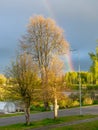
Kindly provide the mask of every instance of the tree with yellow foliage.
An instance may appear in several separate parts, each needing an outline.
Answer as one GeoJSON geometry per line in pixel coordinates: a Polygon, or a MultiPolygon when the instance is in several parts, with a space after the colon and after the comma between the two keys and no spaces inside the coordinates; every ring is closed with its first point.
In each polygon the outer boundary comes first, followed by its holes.
{"type": "MultiPolygon", "coordinates": [[[[40,75],[41,75],[42,85],[42,90],[48,90],[46,89],[47,85],[47,74],[51,61],[52,58],[54,54],[56,55],[60,55],[66,53],[66,51],[68,48],[68,43],[65,39],[64,37],[64,33],[62,29],[58,26],[57,26],[55,21],[49,18],[46,18],[42,16],[33,16],[35,17],[31,17],[29,23],[27,27],[27,34],[22,37],[21,42],[21,46],[22,50],[28,52],[26,53],[32,54],[32,58],[34,62],[35,61],[38,66],[40,75]]],[[[45,106],[46,110],[47,109],[47,105],[46,94],[48,92],[43,92],[43,98],[45,106]]]]}
{"type": "Polygon", "coordinates": [[[35,98],[35,96],[37,92],[37,88],[39,84],[39,80],[37,74],[37,70],[36,66],[33,62],[32,60],[32,56],[30,54],[24,53],[22,54],[17,56],[16,61],[12,63],[11,67],[8,70],[8,75],[10,79],[9,82],[10,85],[7,88],[7,89],[9,92],[9,97],[11,94],[11,97],[9,98],[15,99],[15,98],[23,102],[25,106],[25,112],[26,124],[29,125],[30,123],[30,107],[32,102],[35,98]]]}
{"type": "Polygon", "coordinates": [[[94,80],[94,84],[97,84],[98,86],[98,46],[97,44],[96,49],[95,55],[93,52],[89,53],[89,55],[92,61],[92,66],[91,64],[90,70],[93,74],[94,80]]]}
{"type": "Polygon", "coordinates": [[[50,67],[48,73],[48,90],[49,96],[53,104],[54,108],[54,118],[57,118],[58,116],[58,99],[62,97],[63,95],[63,93],[65,89],[64,83],[62,77],[63,73],[63,69],[64,65],[63,61],[62,61],[56,56],[54,56],[51,62],[50,67]]]}
{"type": "Polygon", "coordinates": [[[6,80],[7,80],[5,76],[2,74],[0,74],[0,100],[5,100],[5,90],[6,80]]]}

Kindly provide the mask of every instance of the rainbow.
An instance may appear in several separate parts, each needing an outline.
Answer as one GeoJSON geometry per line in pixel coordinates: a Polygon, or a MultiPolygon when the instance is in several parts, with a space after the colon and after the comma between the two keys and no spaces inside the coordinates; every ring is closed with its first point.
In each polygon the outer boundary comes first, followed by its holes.
{"type": "Polygon", "coordinates": [[[64,55],[64,57],[65,61],[64,59],[65,66],[65,70],[66,72],[70,71],[74,71],[74,67],[72,61],[70,52],[68,52],[68,53],[64,55]]]}
{"type": "Polygon", "coordinates": [[[52,5],[49,0],[42,0],[43,2],[44,7],[45,7],[48,12],[49,17],[54,18],[52,19],[56,19],[55,16],[52,5]]]}

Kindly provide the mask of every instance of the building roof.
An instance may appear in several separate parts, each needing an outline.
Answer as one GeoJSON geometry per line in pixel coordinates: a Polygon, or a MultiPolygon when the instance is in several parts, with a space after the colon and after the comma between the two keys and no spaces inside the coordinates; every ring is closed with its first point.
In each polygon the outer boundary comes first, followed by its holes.
{"type": "Polygon", "coordinates": [[[7,102],[0,102],[0,110],[3,110],[4,108],[7,104],[7,102]]]}

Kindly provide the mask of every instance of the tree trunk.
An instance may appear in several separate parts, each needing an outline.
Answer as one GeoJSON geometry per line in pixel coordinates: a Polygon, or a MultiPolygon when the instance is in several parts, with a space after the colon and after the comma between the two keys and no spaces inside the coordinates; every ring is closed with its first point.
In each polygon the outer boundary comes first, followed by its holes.
{"type": "Polygon", "coordinates": [[[43,96],[42,94],[43,97],[44,107],[46,111],[49,110],[49,104],[48,97],[49,99],[48,95],[48,91],[47,86],[48,88],[47,78],[48,80],[47,73],[47,68],[43,67],[42,69],[41,67],[41,74],[42,86],[42,90],[43,96]]]}
{"type": "Polygon", "coordinates": [[[55,120],[58,116],[58,107],[57,102],[57,98],[55,96],[54,103],[54,118],[55,120]]]}
{"type": "Polygon", "coordinates": [[[49,105],[48,101],[44,101],[44,107],[47,112],[50,108],[49,109],[49,105]]]}
{"type": "Polygon", "coordinates": [[[25,115],[26,121],[26,125],[29,125],[30,123],[30,107],[26,107],[25,110],[25,115]]]}

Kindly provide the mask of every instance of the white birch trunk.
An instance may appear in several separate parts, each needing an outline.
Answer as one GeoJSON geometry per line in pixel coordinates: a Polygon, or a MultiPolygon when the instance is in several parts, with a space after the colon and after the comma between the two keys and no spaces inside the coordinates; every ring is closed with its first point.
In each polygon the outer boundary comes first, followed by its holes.
{"type": "Polygon", "coordinates": [[[58,116],[58,107],[57,102],[57,98],[55,96],[54,103],[54,118],[55,120],[58,116]]]}

